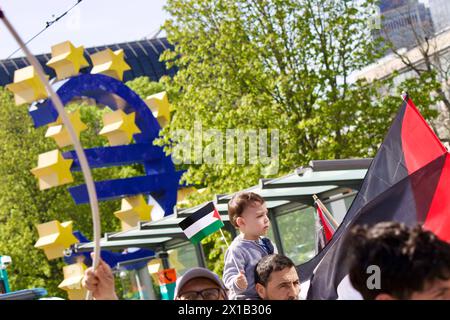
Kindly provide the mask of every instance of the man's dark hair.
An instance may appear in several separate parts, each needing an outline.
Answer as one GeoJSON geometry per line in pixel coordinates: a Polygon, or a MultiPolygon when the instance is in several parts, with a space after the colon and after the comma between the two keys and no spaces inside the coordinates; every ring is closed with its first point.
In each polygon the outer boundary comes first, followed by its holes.
{"type": "Polygon", "coordinates": [[[381,222],[372,227],[364,226],[357,226],[352,229],[350,236],[347,240],[350,245],[350,268],[349,277],[353,287],[361,293],[364,299],[372,300],[381,293],[385,293],[399,299],[409,299],[413,293],[423,291],[426,285],[432,284],[435,280],[445,280],[450,279],[450,244],[441,240],[431,232],[424,230],[420,225],[411,228],[396,222],[381,222]],[[367,281],[372,274],[367,272],[368,267],[373,265],[380,267],[381,288],[369,289],[367,281]]]}
{"type": "Polygon", "coordinates": [[[258,283],[266,287],[272,272],[284,270],[286,268],[296,267],[295,266],[292,260],[287,257],[283,255],[277,254],[272,254],[263,257],[256,266],[255,271],[255,284],[258,283]]]}

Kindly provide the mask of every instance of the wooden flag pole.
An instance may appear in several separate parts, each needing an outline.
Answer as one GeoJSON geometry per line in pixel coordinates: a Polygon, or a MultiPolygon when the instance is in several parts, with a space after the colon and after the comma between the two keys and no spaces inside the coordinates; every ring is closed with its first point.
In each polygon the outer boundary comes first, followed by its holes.
{"type": "Polygon", "coordinates": [[[229,247],[229,245],[224,234],[222,230],[222,228],[220,228],[220,232],[222,236],[222,238],[224,241],[227,247],[228,249],[229,247]]]}
{"type": "MultiPolygon", "coordinates": [[[[222,236],[222,238],[225,243],[227,247],[228,249],[229,247],[229,245],[224,234],[222,230],[222,228],[220,228],[220,232],[222,236]]],[[[239,266],[235,260],[233,256],[232,257],[232,258],[236,268],[237,268],[238,272],[242,271],[241,270],[239,267],[239,266]]]]}
{"type": "Polygon", "coordinates": [[[313,197],[314,200],[320,207],[329,220],[333,225],[334,228],[337,229],[339,225],[332,215],[331,214],[326,207],[317,196],[317,195],[314,194],[313,197]]]}

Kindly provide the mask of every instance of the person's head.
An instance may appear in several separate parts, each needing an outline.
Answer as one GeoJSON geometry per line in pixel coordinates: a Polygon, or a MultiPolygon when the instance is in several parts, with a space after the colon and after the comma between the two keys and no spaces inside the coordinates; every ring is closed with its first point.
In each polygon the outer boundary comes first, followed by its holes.
{"type": "Polygon", "coordinates": [[[300,291],[300,284],[298,275],[294,263],[288,257],[278,254],[271,254],[263,257],[258,263],[255,269],[255,289],[262,300],[294,300],[298,299],[300,291]]]}
{"type": "Polygon", "coordinates": [[[420,226],[409,228],[402,224],[394,222],[383,222],[372,227],[358,226],[352,229],[349,239],[351,256],[349,278],[354,288],[360,292],[364,299],[376,299],[380,300],[395,299],[450,299],[450,244],[440,240],[433,233],[426,231],[420,226]],[[375,282],[371,283],[369,278],[376,274],[368,269],[379,270],[379,285],[374,287],[375,282]]]}
{"type": "Polygon", "coordinates": [[[189,270],[182,276],[177,279],[174,295],[174,300],[227,300],[228,298],[225,287],[224,287],[223,283],[217,275],[209,270],[204,268],[196,267],[189,270]]]}
{"type": "Polygon", "coordinates": [[[270,223],[268,216],[268,211],[264,199],[258,194],[251,192],[242,192],[235,194],[228,204],[228,212],[231,223],[243,233],[250,236],[255,237],[266,235],[269,229],[270,223]]]}

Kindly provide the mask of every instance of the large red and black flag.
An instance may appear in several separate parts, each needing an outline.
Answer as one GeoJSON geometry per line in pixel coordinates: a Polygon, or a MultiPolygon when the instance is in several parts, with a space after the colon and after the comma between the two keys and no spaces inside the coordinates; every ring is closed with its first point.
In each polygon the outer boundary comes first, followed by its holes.
{"type": "Polygon", "coordinates": [[[348,281],[347,251],[345,239],[350,229],[356,225],[366,224],[371,225],[384,221],[397,221],[412,226],[419,223],[442,239],[450,242],[450,155],[409,98],[405,98],[401,108],[369,168],[359,191],[341,224],[331,240],[319,254],[305,264],[298,266],[298,271],[302,281],[310,281],[307,299],[339,299],[340,288],[348,281]]]}

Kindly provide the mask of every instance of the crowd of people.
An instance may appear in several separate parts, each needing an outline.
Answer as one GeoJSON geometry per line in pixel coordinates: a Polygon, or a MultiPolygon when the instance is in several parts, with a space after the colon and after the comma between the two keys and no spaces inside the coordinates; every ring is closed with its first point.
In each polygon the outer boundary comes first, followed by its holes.
{"type": "MultiPolygon", "coordinates": [[[[355,226],[348,237],[349,277],[351,284],[360,294],[363,299],[374,300],[411,299],[450,299],[450,244],[439,239],[431,232],[424,230],[421,226],[409,227],[397,222],[383,222],[372,226],[355,226]],[[371,274],[366,271],[371,265],[380,269],[380,277],[376,286],[367,285],[371,274]]],[[[266,236],[270,226],[266,205],[263,197],[251,192],[242,192],[235,195],[228,204],[229,221],[241,232],[230,245],[225,254],[224,269],[222,279],[216,274],[205,268],[192,268],[185,272],[177,281],[174,296],[176,300],[299,300],[301,296],[301,282],[294,263],[290,258],[277,253],[276,247],[266,236]]],[[[97,269],[90,268],[86,270],[83,285],[92,292],[95,299],[118,299],[115,290],[112,269],[102,260],[97,269]]]]}

